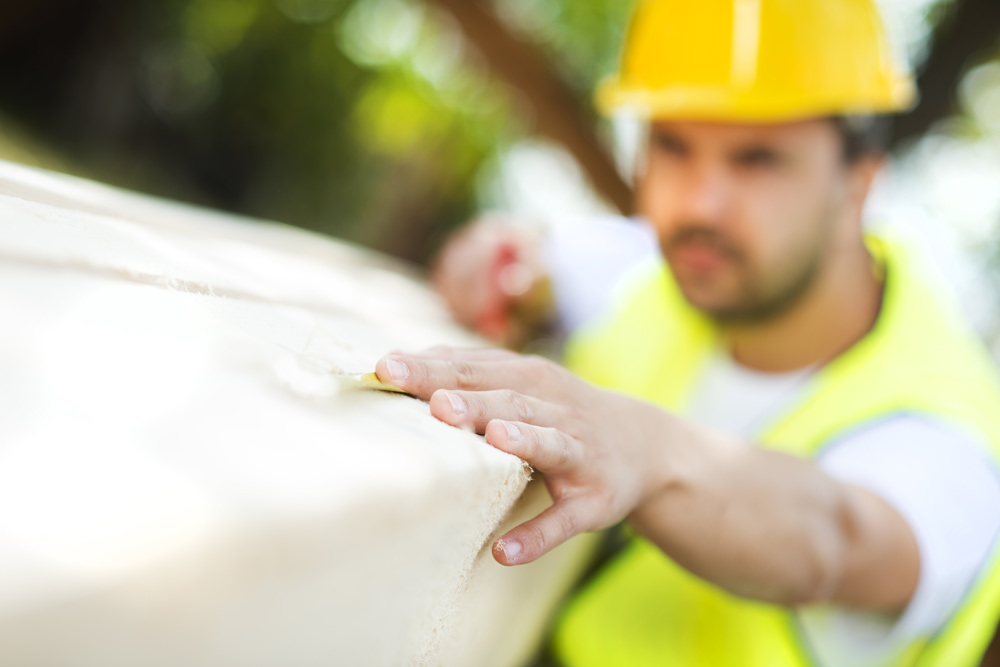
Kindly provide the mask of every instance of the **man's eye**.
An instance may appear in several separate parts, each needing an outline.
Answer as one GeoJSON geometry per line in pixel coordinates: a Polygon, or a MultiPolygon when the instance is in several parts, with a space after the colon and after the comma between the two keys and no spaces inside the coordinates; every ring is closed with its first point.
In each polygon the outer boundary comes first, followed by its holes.
{"type": "Polygon", "coordinates": [[[735,159],[736,164],[747,167],[770,167],[777,166],[781,161],[780,156],[769,150],[760,149],[743,152],[737,155],[735,159]]]}
{"type": "Polygon", "coordinates": [[[686,150],[682,143],[676,140],[675,138],[667,136],[654,136],[654,145],[657,151],[679,156],[686,154],[686,150]]]}

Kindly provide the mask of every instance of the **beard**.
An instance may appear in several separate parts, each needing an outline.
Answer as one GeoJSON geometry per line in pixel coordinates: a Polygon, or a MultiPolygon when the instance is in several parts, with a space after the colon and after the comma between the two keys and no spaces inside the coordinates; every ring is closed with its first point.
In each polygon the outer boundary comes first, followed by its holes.
{"type": "Polygon", "coordinates": [[[830,227],[826,225],[809,246],[789,255],[768,273],[753,267],[743,249],[713,228],[698,224],[683,225],[667,239],[661,239],[661,250],[668,263],[678,250],[693,245],[711,250],[726,260],[738,276],[738,283],[728,294],[717,295],[711,299],[704,298],[706,281],[699,282],[698,277],[684,276],[674,271],[675,279],[685,298],[692,306],[720,324],[727,325],[759,324],[775,319],[799,303],[815,283],[823,267],[830,227]]]}

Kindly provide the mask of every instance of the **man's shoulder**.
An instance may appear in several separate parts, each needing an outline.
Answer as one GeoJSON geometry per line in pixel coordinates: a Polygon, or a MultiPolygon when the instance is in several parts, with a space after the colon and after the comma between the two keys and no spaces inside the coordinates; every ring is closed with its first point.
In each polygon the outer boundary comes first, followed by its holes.
{"type": "Polygon", "coordinates": [[[931,416],[982,433],[1000,452],[1000,382],[991,356],[953,303],[920,265],[919,258],[903,246],[885,244],[880,250],[885,268],[885,288],[880,316],[870,333],[822,368],[809,394],[783,419],[774,424],[766,437],[808,455],[857,426],[891,415],[905,413],[931,416]]]}

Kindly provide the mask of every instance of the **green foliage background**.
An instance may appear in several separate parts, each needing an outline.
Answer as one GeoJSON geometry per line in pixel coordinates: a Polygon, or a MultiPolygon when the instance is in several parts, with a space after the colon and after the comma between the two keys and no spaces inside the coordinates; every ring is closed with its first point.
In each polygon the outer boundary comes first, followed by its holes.
{"type": "MultiPolygon", "coordinates": [[[[29,68],[37,65],[39,47],[56,63],[56,80],[35,83],[58,89],[45,96],[27,84],[0,87],[0,110],[14,127],[22,126],[61,156],[61,168],[141,190],[304,226],[417,260],[424,260],[445,232],[475,212],[481,176],[511,144],[531,131],[531,116],[523,100],[495,80],[445,12],[417,0],[136,0],[130,3],[90,0],[71,3],[48,0],[55,21],[75,23],[84,36],[34,47],[7,40],[7,60],[27,52],[29,68]],[[52,112],[54,106],[74,110],[68,113],[52,112]]],[[[496,4],[497,12],[514,30],[538,42],[587,105],[593,82],[613,68],[629,5],[619,1],[513,0],[496,4]]],[[[38,18],[29,27],[42,34],[50,27],[38,18]]]]}

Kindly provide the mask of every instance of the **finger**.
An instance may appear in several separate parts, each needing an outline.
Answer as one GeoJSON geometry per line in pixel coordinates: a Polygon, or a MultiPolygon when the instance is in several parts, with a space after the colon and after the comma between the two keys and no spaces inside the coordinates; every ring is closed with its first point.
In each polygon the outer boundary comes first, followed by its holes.
{"type": "Polygon", "coordinates": [[[393,385],[426,400],[438,389],[477,391],[501,389],[512,389],[524,392],[539,383],[544,372],[535,362],[527,363],[526,358],[516,357],[503,362],[459,359],[445,359],[423,358],[407,355],[392,355],[379,360],[376,365],[376,373],[380,381],[393,385]]]}
{"type": "Polygon", "coordinates": [[[493,554],[496,561],[503,565],[518,565],[532,562],[572,537],[599,524],[594,505],[584,495],[561,500],[536,517],[518,526],[504,535],[493,544],[493,554]]]}
{"type": "Polygon", "coordinates": [[[485,347],[467,347],[436,346],[417,352],[408,352],[396,350],[390,352],[388,356],[408,356],[423,359],[482,361],[502,361],[516,359],[519,355],[506,349],[485,347]]]}
{"type": "Polygon", "coordinates": [[[561,411],[558,407],[536,398],[523,395],[511,390],[499,390],[476,392],[469,392],[449,390],[437,390],[430,399],[431,414],[442,421],[457,426],[470,426],[478,433],[484,433],[489,422],[495,419],[530,423],[542,426],[549,426],[557,422],[561,411]]]}
{"type": "Polygon", "coordinates": [[[556,428],[535,426],[527,423],[494,419],[488,423],[485,432],[487,442],[496,448],[514,455],[526,461],[534,468],[544,473],[557,473],[564,472],[578,464],[581,458],[582,448],[579,441],[556,428]]]}

